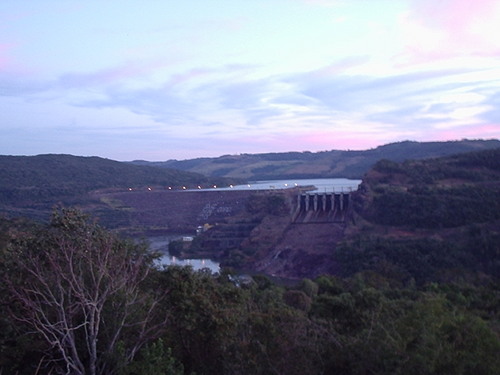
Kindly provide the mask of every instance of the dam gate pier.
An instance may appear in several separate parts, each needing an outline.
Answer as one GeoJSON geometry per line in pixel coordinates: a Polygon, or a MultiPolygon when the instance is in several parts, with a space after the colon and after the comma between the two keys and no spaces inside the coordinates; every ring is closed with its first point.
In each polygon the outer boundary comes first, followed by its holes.
{"type": "Polygon", "coordinates": [[[328,193],[302,193],[297,196],[297,200],[292,210],[292,223],[330,223],[345,223],[346,215],[350,207],[350,194],[345,192],[335,193],[336,192],[328,193]]]}

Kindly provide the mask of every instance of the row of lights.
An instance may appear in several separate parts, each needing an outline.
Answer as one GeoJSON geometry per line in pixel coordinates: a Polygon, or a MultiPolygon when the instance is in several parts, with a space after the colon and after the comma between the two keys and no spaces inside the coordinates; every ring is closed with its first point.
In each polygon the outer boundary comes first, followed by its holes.
{"type": "MultiPolygon", "coordinates": [[[[173,190],[175,189],[171,186],[169,186],[165,188],[167,189],[165,190],[173,190]]],[[[187,190],[189,189],[185,186],[183,186],[182,185],[181,190],[187,190]]],[[[130,191],[137,190],[129,186],[128,190],[130,191]]],[[[197,185],[197,189],[203,189],[203,187],[201,185],[197,185]]],[[[272,189],[274,189],[277,187],[274,185],[270,185],[271,190],[272,189]]],[[[149,191],[151,191],[154,189],[151,187],[147,187],[148,192],[149,191]]],[[[217,189],[217,185],[214,185],[209,188],[217,189]]],[[[290,186],[289,185],[287,182],[283,185],[286,187],[290,186]]],[[[234,185],[231,184],[230,183],[229,188],[234,188],[234,185]]],[[[294,183],[294,186],[296,187],[299,185],[296,183],[294,183]]],[[[249,188],[252,186],[249,184],[246,186],[249,188]]]]}
{"type": "MultiPolygon", "coordinates": [[[[165,188],[167,189],[165,190],[173,190],[175,189],[171,186],[169,186],[165,188]]],[[[184,190],[188,190],[188,187],[184,186],[182,186],[181,189],[184,190]]],[[[131,187],[129,187],[128,189],[129,191],[138,190],[131,187]]],[[[154,189],[151,187],[147,187],[148,192],[149,191],[151,191],[154,189]]],[[[217,185],[214,185],[209,188],[217,189],[217,185]]],[[[198,184],[197,189],[203,189],[203,188],[200,184],[199,186],[198,184]]],[[[234,185],[230,184],[232,185],[229,185],[229,188],[234,188],[234,185]]],[[[251,187],[251,185],[248,185],[248,187],[251,187]]]]}

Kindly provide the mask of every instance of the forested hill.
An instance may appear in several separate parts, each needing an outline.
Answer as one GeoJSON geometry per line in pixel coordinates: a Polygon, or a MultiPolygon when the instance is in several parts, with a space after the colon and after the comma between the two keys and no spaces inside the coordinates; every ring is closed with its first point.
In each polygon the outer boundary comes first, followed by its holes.
{"type": "Polygon", "coordinates": [[[399,162],[411,159],[418,159],[431,158],[472,151],[496,148],[500,147],[500,140],[462,140],[460,141],[438,142],[416,142],[408,141],[389,144],[368,150],[360,151],[346,151],[336,150],[320,152],[297,152],[227,155],[216,158],[202,158],[178,161],[174,160],[163,162],[157,162],[133,161],[134,164],[150,165],[175,168],[181,170],[200,173],[210,176],[216,176],[235,177],[250,180],[261,180],[283,178],[325,178],[329,177],[360,178],[379,160],[384,159],[399,162]]]}
{"type": "Polygon", "coordinates": [[[85,194],[92,190],[118,188],[123,189],[150,186],[174,186],[216,183],[220,183],[219,179],[211,179],[199,174],[166,168],[158,168],[146,166],[139,166],[97,157],[83,157],[68,155],[47,154],[35,156],[0,156],[0,211],[9,212],[30,208],[33,212],[21,212],[29,216],[38,215],[40,210],[45,211],[56,203],[72,204],[85,200],[85,194]]]}
{"type": "Polygon", "coordinates": [[[449,228],[492,221],[500,219],[500,148],[478,152],[466,153],[441,158],[397,163],[382,159],[365,175],[359,192],[363,195],[364,204],[363,215],[372,221],[382,225],[399,226],[404,225],[419,228],[449,228]]]}
{"type": "Polygon", "coordinates": [[[200,183],[208,180],[205,176],[194,173],[186,172],[168,168],[160,169],[147,166],[138,166],[97,157],[83,157],[60,154],[47,154],[34,156],[0,156],[0,185],[2,189],[8,188],[45,187],[71,187],[86,190],[115,187],[133,187],[149,185],[178,185],[192,183],[200,183]]]}
{"type": "Polygon", "coordinates": [[[498,285],[500,270],[500,148],[434,159],[397,163],[385,160],[379,162],[366,174],[360,187],[355,195],[356,224],[351,226],[350,235],[346,237],[344,243],[335,250],[335,257],[340,269],[345,274],[353,274],[357,272],[370,270],[386,277],[406,282],[412,280],[422,284],[439,281],[454,282],[490,281],[498,285]]]}

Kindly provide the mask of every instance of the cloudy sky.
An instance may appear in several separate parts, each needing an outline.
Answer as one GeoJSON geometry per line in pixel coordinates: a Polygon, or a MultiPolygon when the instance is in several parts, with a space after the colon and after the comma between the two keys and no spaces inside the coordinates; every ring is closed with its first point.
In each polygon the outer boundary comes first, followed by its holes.
{"type": "Polygon", "coordinates": [[[343,149],[365,149],[400,140],[420,141],[500,138],[500,0],[182,0],[0,0],[0,154],[29,155],[44,153],[66,153],[85,156],[94,155],[119,160],[145,159],[150,160],[185,159],[226,154],[343,149]]]}

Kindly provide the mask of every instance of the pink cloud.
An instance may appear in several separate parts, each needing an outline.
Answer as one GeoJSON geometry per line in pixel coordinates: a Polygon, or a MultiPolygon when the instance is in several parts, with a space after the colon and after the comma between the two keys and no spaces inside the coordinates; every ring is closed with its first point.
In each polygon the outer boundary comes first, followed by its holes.
{"type": "Polygon", "coordinates": [[[304,149],[316,150],[317,151],[321,150],[340,149],[365,149],[376,146],[379,142],[372,137],[368,137],[364,135],[354,134],[352,132],[331,130],[333,131],[315,131],[309,134],[303,134],[297,137],[296,141],[304,143],[304,149]]]}
{"type": "Polygon", "coordinates": [[[497,36],[498,24],[500,13],[500,3],[496,0],[412,0],[413,7],[409,14],[402,20],[401,25],[407,44],[406,54],[410,55],[412,60],[434,60],[457,56],[471,55],[482,56],[494,56],[500,54],[500,41],[497,36]]]}
{"type": "Polygon", "coordinates": [[[459,127],[451,129],[437,129],[429,135],[434,140],[440,141],[449,140],[455,140],[467,138],[468,139],[500,139],[500,124],[485,124],[483,125],[477,125],[465,127],[459,127]]]}
{"type": "Polygon", "coordinates": [[[9,68],[13,67],[14,64],[11,55],[10,50],[14,47],[10,44],[0,44],[0,71],[6,70],[9,68]]]}
{"type": "Polygon", "coordinates": [[[5,43],[0,45],[0,73],[3,73],[10,77],[10,78],[19,77],[25,78],[31,76],[35,71],[34,67],[27,65],[30,64],[24,61],[20,61],[15,57],[14,49],[19,46],[15,43],[5,43]]]}
{"type": "MultiPolygon", "coordinates": [[[[282,134],[262,138],[258,141],[253,137],[251,146],[253,149],[257,148],[261,152],[311,151],[313,152],[329,150],[364,150],[374,148],[384,144],[407,140],[422,141],[444,141],[466,139],[500,139],[500,124],[486,124],[484,125],[475,125],[444,129],[408,130],[404,131],[384,132],[359,131],[355,133],[348,130],[312,130],[308,133],[282,134]]],[[[242,139],[234,139],[235,144],[242,144],[242,139]]]]}
{"type": "Polygon", "coordinates": [[[437,1],[433,0],[419,0],[415,2],[417,17],[419,17],[421,22],[433,28],[442,28],[451,34],[464,34],[467,30],[471,22],[478,18],[488,18],[489,14],[497,3],[497,0],[441,0],[437,1]]]}
{"type": "MultiPolygon", "coordinates": [[[[252,151],[252,153],[259,152],[277,152],[300,151],[309,151],[313,152],[330,150],[334,149],[341,150],[362,150],[376,147],[383,144],[395,141],[394,137],[389,137],[383,134],[372,135],[374,134],[354,134],[348,131],[337,131],[335,130],[325,131],[312,130],[308,133],[283,134],[267,135],[259,138],[255,137],[248,141],[248,147],[259,151],[252,151]]],[[[235,144],[245,147],[241,138],[233,140],[235,144]]]]}

